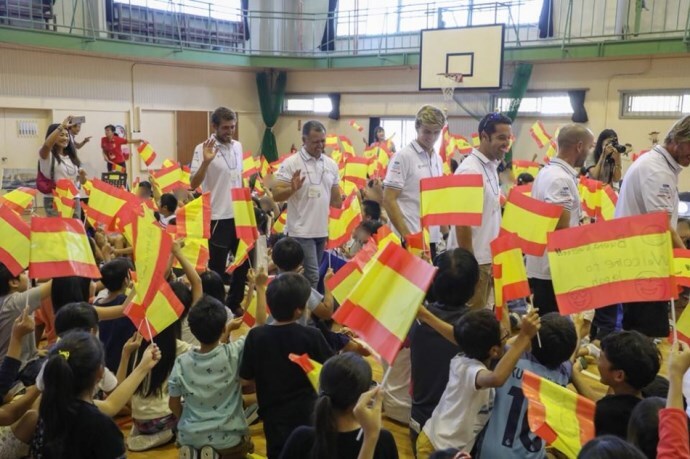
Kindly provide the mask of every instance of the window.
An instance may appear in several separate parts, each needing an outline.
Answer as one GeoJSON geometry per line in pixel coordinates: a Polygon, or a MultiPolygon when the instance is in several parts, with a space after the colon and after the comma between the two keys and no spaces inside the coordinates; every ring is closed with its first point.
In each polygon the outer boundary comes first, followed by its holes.
{"type": "Polygon", "coordinates": [[[621,117],[664,118],[676,118],[690,113],[690,90],[681,90],[666,90],[654,92],[649,91],[641,92],[626,92],[622,93],[621,104],[621,117]]]}
{"type": "Polygon", "coordinates": [[[152,9],[198,16],[207,17],[211,17],[218,20],[224,20],[237,22],[241,22],[241,0],[223,0],[223,2],[205,2],[198,0],[113,0],[114,2],[128,5],[144,7],[152,9]]]}
{"type": "MultiPolygon", "coordinates": [[[[572,115],[573,111],[568,94],[558,93],[555,94],[527,95],[522,99],[518,113],[524,115],[547,116],[559,116],[572,115]]],[[[511,107],[512,99],[504,96],[494,96],[494,109],[503,112],[509,111],[511,107]]]]}
{"type": "Polygon", "coordinates": [[[534,24],[538,23],[543,0],[509,0],[501,2],[494,0],[469,0],[462,2],[455,0],[440,0],[424,2],[420,0],[338,0],[336,31],[337,36],[368,35],[386,35],[400,33],[410,33],[429,28],[446,27],[463,27],[473,25],[500,24],[515,25],[534,24]]]}
{"type": "MultiPolygon", "coordinates": [[[[380,122],[385,131],[387,137],[393,136],[392,139],[398,151],[409,144],[418,137],[415,127],[415,118],[382,118],[380,122]]],[[[440,135],[434,147],[436,151],[439,151],[443,137],[440,135]]]]}
{"type": "Polygon", "coordinates": [[[329,113],[332,111],[332,103],[330,98],[326,96],[286,96],[283,109],[284,113],[303,114],[316,113],[320,114],[329,113]]]}

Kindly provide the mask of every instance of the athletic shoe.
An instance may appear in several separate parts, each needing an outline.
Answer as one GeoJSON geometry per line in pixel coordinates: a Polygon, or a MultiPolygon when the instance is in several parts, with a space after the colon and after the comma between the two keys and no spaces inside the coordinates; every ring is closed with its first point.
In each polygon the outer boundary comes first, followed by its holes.
{"type": "Polygon", "coordinates": [[[210,446],[205,446],[201,448],[200,453],[199,459],[220,459],[220,457],[218,453],[210,446]]]}

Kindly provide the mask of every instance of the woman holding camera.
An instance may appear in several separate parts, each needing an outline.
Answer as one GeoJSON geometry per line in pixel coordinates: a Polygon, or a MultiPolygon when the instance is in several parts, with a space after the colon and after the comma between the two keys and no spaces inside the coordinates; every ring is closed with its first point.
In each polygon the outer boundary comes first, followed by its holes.
{"type": "Polygon", "coordinates": [[[621,154],[625,152],[626,148],[618,143],[618,137],[616,131],[609,129],[605,129],[599,134],[594,151],[594,160],[593,165],[588,168],[587,172],[590,178],[601,181],[605,184],[613,185],[621,180],[622,171],[621,158],[621,154]]]}

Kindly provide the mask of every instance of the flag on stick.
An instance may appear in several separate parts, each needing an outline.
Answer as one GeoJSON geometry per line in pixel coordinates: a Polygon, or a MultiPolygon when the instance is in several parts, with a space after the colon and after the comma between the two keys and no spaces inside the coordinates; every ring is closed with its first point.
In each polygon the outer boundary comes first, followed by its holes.
{"type": "Polygon", "coordinates": [[[189,202],[184,207],[176,209],[176,233],[178,237],[192,237],[209,239],[211,235],[210,227],[211,213],[211,202],[210,193],[206,192],[197,198],[189,202]]]}
{"type": "Polygon", "coordinates": [[[338,247],[346,243],[350,238],[355,228],[362,220],[362,216],[361,207],[357,195],[353,193],[343,202],[341,209],[330,207],[329,212],[328,237],[327,248],[330,249],[338,247]]]}
{"type": "Polygon", "coordinates": [[[673,249],[673,269],[674,267],[673,276],[677,285],[685,287],[690,287],[690,250],[684,249],[673,249]]]}
{"type": "Polygon", "coordinates": [[[518,239],[518,244],[524,253],[536,256],[542,256],[546,250],[547,234],[555,230],[563,210],[561,206],[540,201],[527,196],[515,187],[510,192],[505,208],[501,225],[501,234],[514,234],[518,239]]]}
{"type": "Polygon", "coordinates": [[[531,293],[522,254],[517,237],[511,234],[499,236],[490,243],[492,255],[492,263],[495,291],[496,314],[498,319],[501,320],[503,308],[509,301],[530,296],[531,293]]]}
{"type": "Polygon", "coordinates": [[[345,160],[343,179],[344,181],[348,181],[354,184],[359,188],[363,188],[366,184],[368,171],[370,160],[364,157],[348,156],[345,160]]]}
{"type": "Polygon", "coordinates": [[[539,163],[534,162],[530,161],[518,160],[512,160],[512,171],[515,178],[517,178],[520,174],[524,173],[528,173],[534,178],[536,177],[540,169],[539,163]]]}
{"type": "Polygon", "coordinates": [[[481,174],[468,174],[426,178],[420,180],[421,203],[420,208],[422,226],[427,227],[437,225],[459,225],[476,226],[481,225],[483,208],[483,180],[481,174]]]}
{"type": "Polygon", "coordinates": [[[138,296],[139,289],[144,290],[148,289],[152,290],[151,286],[142,285],[141,281],[135,283],[135,288],[137,291],[136,299],[125,308],[124,313],[132,322],[137,330],[146,340],[150,341],[163,330],[177,321],[184,311],[184,307],[168,283],[162,279],[153,290],[153,295],[150,302],[145,302],[138,296]]]}
{"type": "Polygon", "coordinates": [[[352,127],[358,131],[362,133],[364,129],[363,126],[359,125],[355,120],[351,120],[349,123],[351,127],[352,127]]]}
{"type": "Polygon", "coordinates": [[[7,207],[20,214],[32,206],[37,190],[33,188],[24,187],[20,187],[11,191],[0,197],[0,207],[7,207]]]}
{"type": "Polygon", "coordinates": [[[530,134],[537,144],[539,148],[543,148],[545,146],[550,142],[552,138],[546,131],[541,121],[537,121],[530,127],[530,134]]]}
{"type": "Polygon", "coordinates": [[[148,142],[142,141],[137,148],[140,157],[149,168],[154,161],[155,161],[156,157],[156,153],[152,147],[148,142]]]}
{"type": "Polygon", "coordinates": [[[292,362],[300,366],[300,367],[305,373],[316,392],[319,392],[319,380],[322,364],[314,360],[310,359],[308,354],[303,354],[299,355],[291,353],[287,356],[292,362]]]}
{"type": "Polygon", "coordinates": [[[56,181],[56,186],[53,192],[53,204],[55,209],[62,218],[72,218],[75,210],[75,197],[79,197],[79,192],[74,184],[74,182],[68,179],[61,179],[56,181]]]}
{"type": "Polygon", "coordinates": [[[578,189],[581,200],[582,210],[590,217],[596,217],[600,211],[602,198],[601,193],[603,183],[599,181],[581,176],[579,180],[578,189]]]}
{"type": "Polygon", "coordinates": [[[2,205],[0,208],[0,233],[2,236],[0,239],[0,262],[3,263],[13,276],[18,276],[29,266],[31,245],[30,236],[30,226],[22,220],[21,216],[14,212],[11,207],[2,205]]]}

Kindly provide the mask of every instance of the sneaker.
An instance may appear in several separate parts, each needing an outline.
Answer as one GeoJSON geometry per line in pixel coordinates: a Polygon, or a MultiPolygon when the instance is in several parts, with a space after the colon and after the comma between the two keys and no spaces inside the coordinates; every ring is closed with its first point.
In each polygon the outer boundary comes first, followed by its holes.
{"type": "Polygon", "coordinates": [[[148,435],[137,434],[139,435],[131,435],[127,439],[127,445],[129,450],[137,452],[140,451],[145,451],[169,443],[175,437],[171,429],[167,429],[157,433],[148,435]]]}
{"type": "Polygon", "coordinates": [[[195,449],[188,445],[184,445],[179,448],[179,459],[198,459],[197,451],[195,449]]]}
{"type": "Polygon", "coordinates": [[[254,403],[245,408],[244,412],[246,420],[248,425],[252,425],[253,424],[259,420],[258,409],[258,404],[254,403]]]}
{"type": "Polygon", "coordinates": [[[200,452],[199,459],[220,459],[220,457],[218,453],[210,446],[205,446],[201,448],[200,452]]]}

